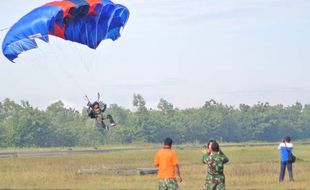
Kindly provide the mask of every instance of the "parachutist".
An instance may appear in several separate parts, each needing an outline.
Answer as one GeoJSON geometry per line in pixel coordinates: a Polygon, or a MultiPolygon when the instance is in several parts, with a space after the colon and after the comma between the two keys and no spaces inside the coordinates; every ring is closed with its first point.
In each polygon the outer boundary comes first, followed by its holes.
{"type": "MultiPolygon", "coordinates": [[[[93,119],[96,119],[97,125],[101,128],[103,128],[109,130],[109,125],[106,125],[104,121],[104,120],[108,119],[111,127],[115,127],[116,125],[116,124],[113,118],[110,114],[106,115],[103,114],[105,111],[107,107],[107,105],[99,100],[99,93],[98,95],[98,100],[93,103],[92,103],[88,100],[87,107],[88,105],[87,113],[88,111],[88,116],[93,119]]],[[[85,97],[88,99],[87,96],[85,97]]]]}

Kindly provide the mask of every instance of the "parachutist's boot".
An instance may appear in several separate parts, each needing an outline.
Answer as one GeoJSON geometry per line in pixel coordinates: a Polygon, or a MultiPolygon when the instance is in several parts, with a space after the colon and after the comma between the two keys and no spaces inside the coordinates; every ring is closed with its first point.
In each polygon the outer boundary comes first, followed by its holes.
{"type": "Polygon", "coordinates": [[[108,118],[110,122],[111,127],[115,127],[116,125],[116,124],[112,116],[111,115],[107,115],[108,118]]]}

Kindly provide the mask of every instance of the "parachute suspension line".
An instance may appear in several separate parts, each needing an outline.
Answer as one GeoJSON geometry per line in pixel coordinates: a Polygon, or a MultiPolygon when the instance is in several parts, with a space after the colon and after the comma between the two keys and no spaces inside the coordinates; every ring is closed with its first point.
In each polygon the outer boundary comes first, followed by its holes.
{"type": "Polygon", "coordinates": [[[65,73],[67,79],[71,81],[74,86],[79,90],[82,95],[83,95],[87,94],[85,92],[80,85],[74,76],[68,72],[67,72],[65,68],[64,69],[61,63],[57,63],[58,67],[62,70],[63,73],[65,73]]]}
{"type": "MultiPolygon", "coordinates": [[[[60,69],[65,76],[80,93],[84,96],[86,95],[86,93],[83,89],[74,75],[66,70],[66,69],[61,63],[62,61],[60,60],[56,62],[59,69],[60,69]]],[[[91,74],[90,70],[87,65],[86,60],[79,48],[76,46],[75,42],[71,42],[72,46],[68,45],[72,48],[67,48],[71,50],[70,52],[75,52],[72,54],[75,54],[79,61],[82,66],[82,68],[83,66],[92,77],[94,75],[92,74],[91,74]]],[[[65,59],[64,63],[65,62],[70,62],[70,60],[68,60],[68,56],[65,54],[66,50],[60,45],[56,43],[48,43],[53,45],[54,46],[56,57],[60,59],[61,58],[65,59]]]]}
{"type": "MultiPolygon", "coordinates": [[[[57,59],[60,57],[67,57],[63,55],[63,51],[64,52],[61,47],[57,47],[58,48],[51,48],[54,49],[60,49],[60,52],[62,52],[62,55],[59,54],[58,51],[50,52],[42,50],[44,49],[38,48],[36,49],[39,55],[35,57],[27,57],[27,59],[24,59],[23,56],[18,59],[22,59],[28,62],[29,60],[29,64],[33,64],[32,65],[36,64],[36,65],[32,67],[39,73],[46,69],[43,65],[41,60],[44,60],[41,58],[46,58],[47,54],[54,55],[55,58],[56,56],[56,60],[53,61],[56,62],[59,69],[61,69],[65,76],[72,81],[73,79],[73,82],[72,82],[76,89],[78,89],[84,96],[85,94],[85,93],[73,76],[69,76],[71,75],[67,72],[65,70],[61,65],[57,59]]],[[[60,80],[55,78],[55,80],[54,81],[58,83],[61,86],[63,83],[60,82],[60,80]]],[[[56,43],[48,43],[52,46],[56,46],[57,45],[53,45],[56,43]]]]}
{"type": "Polygon", "coordinates": [[[87,70],[88,73],[90,73],[90,68],[87,63],[85,59],[85,56],[82,56],[82,54],[81,50],[78,50],[80,49],[76,46],[75,42],[71,43],[73,44],[74,52],[79,59],[80,60],[79,63],[81,63],[83,67],[87,70]]]}
{"type": "MultiPolygon", "coordinates": [[[[57,61],[56,60],[58,68],[63,72],[65,76],[73,85],[82,95],[83,95],[87,94],[85,92],[79,83],[73,75],[71,74],[62,66],[61,61],[61,60],[57,61]]],[[[65,55],[65,51],[61,46],[56,43],[49,43],[56,47],[57,48],[52,48],[56,50],[55,53],[57,58],[64,58],[66,63],[67,56],[65,55]]]]}
{"type": "Polygon", "coordinates": [[[1,27],[0,32],[5,31],[11,28],[12,27],[4,27],[6,28],[2,28],[1,27]]]}

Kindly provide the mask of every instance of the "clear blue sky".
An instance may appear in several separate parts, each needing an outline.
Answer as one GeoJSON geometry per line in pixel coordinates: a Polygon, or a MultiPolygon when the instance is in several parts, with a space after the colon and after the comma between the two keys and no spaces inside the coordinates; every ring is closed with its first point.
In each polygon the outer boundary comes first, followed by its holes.
{"type": "MultiPolygon", "coordinates": [[[[148,0],[121,0],[113,2],[124,4],[132,12],[120,39],[114,42],[104,41],[95,52],[84,46],[57,38],[51,38],[50,43],[39,42],[39,48],[24,53],[12,65],[1,53],[0,60],[0,102],[5,98],[9,98],[17,102],[21,100],[28,100],[33,105],[43,109],[54,101],[61,100],[70,106],[80,109],[84,105],[83,94],[87,93],[90,97],[95,98],[98,91],[102,93],[103,99],[108,104],[115,103],[127,108],[132,108],[133,93],[139,93],[145,98],[148,107],[156,107],[160,98],[164,98],[179,108],[198,107],[211,98],[223,103],[237,106],[241,103],[254,104],[259,101],[274,104],[290,105],[298,101],[302,103],[310,103],[310,0],[148,0]]],[[[9,27],[25,14],[48,1],[42,0],[10,0],[1,3],[0,21],[0,28],[9,27]]],[[[1,43],[7,31],[0,31],[0,38],[1,43]]]]}

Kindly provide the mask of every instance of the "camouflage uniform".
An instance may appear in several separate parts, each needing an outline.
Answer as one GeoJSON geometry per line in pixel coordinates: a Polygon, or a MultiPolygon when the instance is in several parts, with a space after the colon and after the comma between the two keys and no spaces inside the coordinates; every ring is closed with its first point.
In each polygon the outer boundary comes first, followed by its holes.
{"type": "Polygon", "coordinates": [[[207,178],[206,176],[205,190],[225,190],[225,183],[224,168],[224,164],[228,162],[230,160],[221,152],[214,152],[205,160],[204,161],[207,165],[208,171],[207,178]]]}
{"type": "Polygon", "coordinates": [[[208,153],[203,154],[202,161],[203,165],[204,163],[205,165],[207,160],[210,155],[209,151],[208,153]]]}
{"type": "Polygon", "coordinates": [[[160,179],[159,182],[159,190],[180,190],[176,179],[174,178],[170,179],[160,179]]]}

